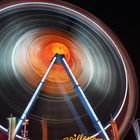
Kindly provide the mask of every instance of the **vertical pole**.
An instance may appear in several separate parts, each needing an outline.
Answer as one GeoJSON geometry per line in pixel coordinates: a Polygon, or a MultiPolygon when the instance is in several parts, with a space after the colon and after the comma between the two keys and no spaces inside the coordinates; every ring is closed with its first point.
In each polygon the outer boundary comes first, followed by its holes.
{"type": "Polygon", "coordinates": [[[28,140],[28,134],[27,125],[29,124],[29,120],[27,119],[26,118],[23,124],[23,128],[22,133],[23,140],[28,140]]]}
{"type": "Polygon", "coordinates": [[[118,128],[117,124],[115,120],[113,120],[111,124],[113,133],[114,140],[119,140],[119,137],[118,128]]]}
{"type": "Polygon", "coordinates": [[[37,99],[38,96],[43,86],[47,76],[48,76],[49,73],[52,67],[56,60],[56,57],[54,57],[51,62],[48,69],[47,70],[39,84],[33,95],[25,109],[23,113],[16,126],[14,133],[14,135],[16,135],[21,127],[23,122],[25,121],[25,119],[29,113],[32,107],[37,99]]]}
{"type": "Polygon", "coordinates": [[[46,120],[44,116],[43,115],[42,122],[42,140],[48,140],[48,132],[47,119],[46,120]]]}
{"type": "Polygon", "coordinates": [[[56,54],[56,55],[60,60],[64,67],[64,68],[66,71],[76,91],[81,101],[81,102],[83,105],[85,109],[90,117],[92,122],[96,129],[96,130],[100,132],[100,130],[103,136],[106,140],[109,140],[109,138],[102,125],[95,113],[89,102],[80,86],[74,76],[67,63],[64,57],[64,55],[62,55],[56,54]]]}
{"type": "Polygon", "coordinates": [[[133,128],[135,133],[136,139],[136,140],[140,140],[140,130],[139,123],[139,119],[135,119],[137,120],[133,120],[132,125],[133,128]]]}
{"type": "Polygon", "coordinates": [[[27,129],[26,119],[25,122],[23,130],[23,140],[26,140],[27,134],[26,135],[27,131],[26,129],[27,129]]]}
{"type": "Polygon", "coordinates": [[[8,136],[8,140],[15,140],[14,132],[16,124],[16,118],[11,116],[12,117],[8,118],[9,124],[9,131],[8,134],[9,132],[8,136]]]}

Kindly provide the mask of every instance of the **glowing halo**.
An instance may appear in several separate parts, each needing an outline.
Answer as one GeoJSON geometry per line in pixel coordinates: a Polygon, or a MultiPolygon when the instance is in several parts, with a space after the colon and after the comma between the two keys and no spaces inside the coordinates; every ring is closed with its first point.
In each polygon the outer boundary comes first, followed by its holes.
{"type": "MultiPolygon", "coordinates": [[[[120,135],[123,135],[128,125],[129,120],[131,119],[134,113],[133,109],[134,109],[136,98],[136,88],[134,85],[135,77],[132,78],[133,69],[130,61],[123,47],[123,46],[110,30],[102,23],[98,19],[86,12],[84,12],[80,9],[74,10],[77,8],[66,3],[38,2],[21,2],[8,6],[4,8],[0,9],[1,14],[0,19],[4,19],[1,24],[5,23],[4,28],[0,30],[2,34],[1,37],[0,50],[2,63],[1,65],[2,69],[0,72],[0,80],[2,83],[1,93],[0,97],[7,106],[8,110],[14,112],[14,114],[18,116],[24,109],[38,83],[45,71],[53,55],[47,50],[48,59],[46,61],[46,46],[48,46],[54,42],[60,42],[66,45],[70,53],[66,58],[71,69],[84,91],[95,111],[105,126],[106,124],[106,130],[109,126],[110,120],[110,115],[112,114],[114,118],[118,120],[120,127],[120,135]],[[131,108],[131,113],[125,113],[128,115],[126,120],[123,124],[121,116],[125,108],[131,108]],[[134,97],[130,99],[132,93],[134,93],[134,97]],[[4,87],[9,86],[9,91],[4,87]],[[18,99],[15,104],[14,99],[18,99]],[[11,20],[13,22],[8,22],[7,20],[11,20]],[[10,94],[11,90],[14,94],[10,94]]],[[[91,124],[89,119],[84,110],[82,110],[82,106],[78,99],[77,94],[75,93],[70,81],[61,65],[55,65],[49,75],[38,102],[35,106],[30,117],[34,122],[34,124],[38,126],[38,122],[41,118],[42,114],[45,114],[50,124],[50,130],[53,130],[54,126],[60,124],[60,130],[65,128],[65,123],[68,123],[72,127],[79,132],[75,123],[75,118],[82,119],[91,136],[96,133],[91,124]],[[69,101],[72,102],[78,112],[78,116],[72,116],[69,101]],[[57,106],[60,109],[56,109],[57,106]],[[52,109],[52,104],[54,108],[52,109]]],[[[68,135],[77,132],[69,131],[69,132],[65,131],[68,135]]],[[[50,131],[50,138],[53,139],[52,133],[50,131]]],[[[66,136],[60,132],[61,137],[66,136]]],[[[4,127],[6,123],[3,120],[4,127]]],[[[6,114],[5,114],[3,119],[5,118],[6,114]]]]}

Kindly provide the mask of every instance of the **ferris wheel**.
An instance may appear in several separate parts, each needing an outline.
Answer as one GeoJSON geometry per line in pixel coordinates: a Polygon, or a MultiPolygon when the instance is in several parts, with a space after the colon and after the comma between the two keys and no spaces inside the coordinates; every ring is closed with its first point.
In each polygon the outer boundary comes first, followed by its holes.
{"type": "Polygon", "coordinates": [[[76,6],[64,2],[52,1],[19,1],[15,2],[10,2],[0,7],[0,92],[0,122],[1,126],[0,128],[3,133],[7,133],[8,126],[6,118],[12,113],[17,119],[17,124],[14,133],[15,137],[17,134],[17,139],[20,139],[20,130],[27,117],[30,121],[29,132],[31,139],[36,140],[41,140],[41,122],[43,117],[47,119],[48,140],[61,140],[66,137],[76,134],[83,134],[92,137],[99,136],[104,138],[107,140],[111,139],[111,125],[112,119],[117,122],[120,137],[124,136],[129,127],[129,123],[133,118],[137,102],[137,83],[132,63],[123,45],[113,32],[103,23],[93,15],[76,6]]]}

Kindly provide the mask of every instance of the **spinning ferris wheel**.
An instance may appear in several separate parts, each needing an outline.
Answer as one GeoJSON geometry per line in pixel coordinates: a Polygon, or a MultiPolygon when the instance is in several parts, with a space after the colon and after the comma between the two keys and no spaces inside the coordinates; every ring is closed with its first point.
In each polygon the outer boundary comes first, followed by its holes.
{"type": "Polygon", "coordinates": [[[20,1],[16,2],[12,2],[5,5],[1,6],[0,13],[0,83],[0,116],[1,132],[6,133],[8,128],[6,119],[11,113],[18,118],[14,134],[19,139],[18,133],[27,116],[30,120],[29,132],[32,140],[41,140],[41,121],[43,116],[47,119],[48,125],[48,140],[61,140],[66,137],[76,134],[84,134],[88,136],[101,136],[107,140],[111,139],[110,125],[111,123],[111,115],[118,124],[119,132],[119,136],[123,137],[135,113],[135,109],[137,102],[137,85],[133,68],[129,57],[122,44],[110,29],[94,16],[87,12],[75,6],[64,2],[30,1],[20,1]]]}

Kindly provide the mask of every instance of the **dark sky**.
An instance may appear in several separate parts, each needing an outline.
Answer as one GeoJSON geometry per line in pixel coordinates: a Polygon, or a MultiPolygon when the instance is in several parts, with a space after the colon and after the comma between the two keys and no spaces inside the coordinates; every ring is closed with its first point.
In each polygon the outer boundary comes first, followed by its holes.
{"type": "MultiPolygon", "coordinates": [[[[104,0],[63,0],[76,5],[84,9],[93,14],[101,20],[115,32],[122,42],[126,48],[127,52],[128,52],[131,59],[133,63],[136,73],[139,84],[139,88],[140,86],[140,21],[139,23],[140,17],[140,7],[137,6],[139,5],[135,0],[133,1],[128,1],[125,3],[124,4],[125,1],[118,1],[112,0],[112,2],[104,0]]],[[[128,133],[124,140],[135,140],[134,132],[133,132],[132,128],[131,128],[128,133]]],[[[137,111],[136,118],[140,118],[140,114],[137,108],[137,111]]],[[[140,108],[140,105],[137,107],[140,108]]]]}

